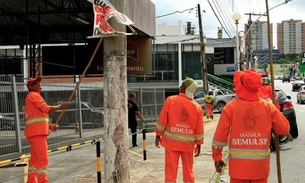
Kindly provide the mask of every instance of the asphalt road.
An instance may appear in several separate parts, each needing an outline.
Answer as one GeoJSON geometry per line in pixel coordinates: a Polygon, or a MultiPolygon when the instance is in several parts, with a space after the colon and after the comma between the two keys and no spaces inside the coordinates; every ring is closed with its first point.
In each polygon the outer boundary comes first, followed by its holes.
{"type": "Polygon", "coordinates": [[[283,90],[287,95],[291,96],[292,100],[296,113],[299,132],[299,137],[293,141],[288,143],[281,146],[280,156],[280,165],[278,166],[276,155],[274,152],[271,156],[271,171],[268,182],[272,183],[276,183],[281,179],[283,183],[305,183],[305,165],[304,167],[305,160],[304,158],[305,150],[305,104],[297,104],[296,99],[296,92],[292,92],[292,85],[289,83],[283,83],[279,80],[275,80],[275,85],[283,90]],[[280,167],[280,171],[277,171],[279,167],[280,167]],[[281,175],[279,179],[277,175],[281,175]],[[280,172],[280,174],[277,173],[280,172]]]}

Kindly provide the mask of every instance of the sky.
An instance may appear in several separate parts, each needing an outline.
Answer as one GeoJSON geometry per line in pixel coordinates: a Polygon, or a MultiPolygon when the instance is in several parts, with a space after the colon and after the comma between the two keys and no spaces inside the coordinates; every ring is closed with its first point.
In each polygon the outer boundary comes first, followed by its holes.
{"type": "MultiPolygon", "coordinates": [[[[156,12],[156,17],[160,16],[162,17],[156,18],[156,24],[177,25],[179,21],[186,26],[186,22],[191,22],[195,25],[197,34],[199,29],[196,9],[199,3],[200,5],[202,20],[202,29],[207,38],[217,38],[217,33],[218,27],[224,27],[223,36],[225,38],[231,37],[232,39],[236,34],[236,27],[235,22],[232,18],[232,13],[239,13],[241,17],[238,28],[240,30],[244,30],[244,24],[246,24],[249,18],[249,13],[262,14],[266,12],[266,0],[150,0],[155,4],[156,12]],[[172,13],[177,11],[184,12],[182,13],[172,13]],[[222,23],[219,22],[216,16],[217,15],[222,23]],[[187,10],[187,9],[195,8],[191,11],[187,10]],[[213,11],[214,8],[215,14],[213,11]]],[[[285,2],[285,0],[268,0],[269,17],[270,23],[273,23],[273,35],[276,36],[276,24],[280,23],[284,20],[288,20],[292,19],[305,21],[305,14],[304,16],[305,5],[304,0],[293,0],[287,3],[288,4],[278,5],[285,2]]],[[[266,16],[252,16],[251,18],[254,23],[259,18],[260,21],[267,21],[266,16]]],[[[275,42],[273,46],[276,46],[275,42]]]]}

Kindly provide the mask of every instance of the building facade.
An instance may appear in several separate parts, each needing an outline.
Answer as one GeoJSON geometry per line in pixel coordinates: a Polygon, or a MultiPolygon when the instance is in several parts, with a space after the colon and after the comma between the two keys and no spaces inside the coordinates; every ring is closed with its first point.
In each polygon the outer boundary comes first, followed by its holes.
{"type": "Polygon", "coordinates": [[[282,21],[282,23],[278,23],[277,26],[277,33],[278,31],[277,38],[277,45],[280,52],[280,54],[299,54],[305,51],[305,23],[300,20],[295,20],[292,19],[288,20],[282,21]]]}
{"type": "MultiPolygon", "coordinates": [[[[258,21],[254,22],[251,29],[250,28],[249,37],[251,46],[251,50],[266,50],[269,48],[268,43],[268,26],[267,21],[258,21]]],[[[270,26],[271,30],[270,34],[271,38],[273,37],[273,27],[271,23],[270,26]]],[[[271,40],[271,41],[272,42],[274,40],[271,40]]]]}

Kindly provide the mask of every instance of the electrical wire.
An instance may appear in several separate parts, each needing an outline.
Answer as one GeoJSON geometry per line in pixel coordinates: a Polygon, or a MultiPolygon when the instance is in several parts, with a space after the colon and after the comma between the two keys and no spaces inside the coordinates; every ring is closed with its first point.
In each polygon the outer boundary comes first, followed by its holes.
{"type": "Polygon", "coordinates": [[[194,9],[195,8],[188,8],[190,9],[186,9],[182,11],[176,11],[171,13],[158,16],[157,16],[154,18],[159,18],[167,16],[172,15],[176,13],[183,13],[187,11],[189,11],[190,14],[194,9]]]}
{"type": "Polygon", "coordinates": [[[224,12],[229,12],[227,13],[226,14],[226,21],[229,22],[230,22],[232,23],[229,23],[230,29],[233,30],[234,30],[233,32],[235,32],[235,26],[234,25],[232,22],[233,22],[232,19],[231,14],[232,16],[232,12],[230,10],[230,5],[229,3],[228,5],[228,1],[224,1],[227,2],[227,5],[226,3],[222,6],[224,10],[224,12]]]}
{"type": "MultiPolygon", "coordinates": [[[[232,21],[226,21],[224,20],[224,16],[223,12],[220,7],[217,1],[216,2],[215,4],[215,0],[212,0],[214,4],[214,8],[215,7],[222,22],[224,26],[224,30],[225,29],[228,31],[228,29],[227,22],[231,22],[232,21]]],[[[228,33],[230,34],[229,36],[230,38],[233,37],[229,31],[228,33]]]]}
{"type": "Polygon", "coordinates": [[[215,11],[209,0],[208,1],[208,2],[212,10],[218,21],[223,28],[223,29],[225,32],[227,36],[231,38],[229,34],[223,25],[215,11]]]}

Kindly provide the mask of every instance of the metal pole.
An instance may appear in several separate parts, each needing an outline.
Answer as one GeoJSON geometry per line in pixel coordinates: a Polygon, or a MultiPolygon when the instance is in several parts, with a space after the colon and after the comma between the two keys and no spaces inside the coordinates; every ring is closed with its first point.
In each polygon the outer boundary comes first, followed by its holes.
{"type": "Polygon", "coordinates": [[[200,44],[201,56],[202,72],[202,79],[203,83],[202,84],[204,93],[207,94],[209,90],[208,86],[207,73],[207,67],[205,51],[205,45],[203,35],[202,24],[201,15],[200,4],[198,4],[198,12],[199,28],[200,44]]]}
{"type": "Polygon", "coordinates": [[[238,24],[239,24],[238,20],[235,21],[236,29],[236,53],[237,67],[238,70],[241,70],[241,67],[239,57],[239,53],[240,55],[239,50],[239,35],[238,24]]]}
{"type": "Polygon", "coordinates": [[[146,129],[144,128],[142,129],[143,139],[143,160],[147,160],[147,149],[146,134],[146,129]]]}
{"type": "Polygon", "coordinates": [[[101,183],[102,182],[101,179],[102,181],[101,172],[101,157],[100,153],[101,155],[100,148],[100,142],[101,141],[97,140],[96,145],[96,152],[97,162],[96,160],[97,164],[97,183],[101,183]]]}

